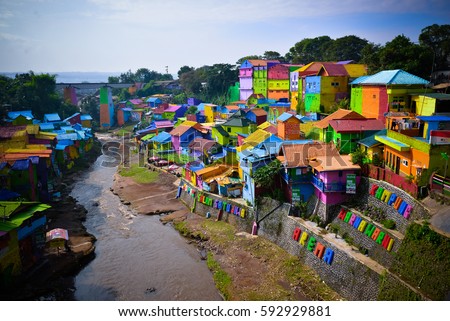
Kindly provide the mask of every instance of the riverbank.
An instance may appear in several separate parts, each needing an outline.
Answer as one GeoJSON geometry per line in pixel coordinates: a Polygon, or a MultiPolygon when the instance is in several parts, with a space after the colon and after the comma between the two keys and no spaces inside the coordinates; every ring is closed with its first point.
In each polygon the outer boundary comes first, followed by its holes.
{"type": "Polygon", "coordinates": [[[100,142],[96,141],[93,148],[82,160],[78,161],[74,169],[56,182],[55,191],[60,193],[58,200],[47,202],[51,207],[45,211],[47,219],[47,231],[56,228],[62,228],[68,230],[69,237],[68,250],[58,250],[46,247],[43,256],[30,271],[28,271],[14,282],[7,291],[1,291],[0,300],[73,300],[74,284],[74,276],[88,263],[95,257],[95,237],[87,232],[83,223],[86,218],[87,210],[74,199],[70,195],[75,179],[83,170],[88,170],[90,165],[94,162],[101,153],[100,148],[100,142]]]}
{"type": "Polygon", "coordinates": [[[226,300],[275,300],[279,301],[294,300],[342,300],[341,296],[324,284],[313,270],[301,265],[298,258],[289,254],[285,251],[262,237],[252,236],[239,230],[229,223],[206,218],[190,212],[185,205],[175,198],[179,179],[175,176],[148,164],[150,171],[157,171],[158,175],[153,183],[139,183],[131,177],[124,177],[117,173],[115,177],[112,192],[118,196],[124,204],[128,205],[141,215],[160,215],[160,219],[163,224],[173,224],[178,231],[187,238],[187,242],[197,246],[199,256],[207,261],[208,266],[212,272],[216,285],[226,300]]]}

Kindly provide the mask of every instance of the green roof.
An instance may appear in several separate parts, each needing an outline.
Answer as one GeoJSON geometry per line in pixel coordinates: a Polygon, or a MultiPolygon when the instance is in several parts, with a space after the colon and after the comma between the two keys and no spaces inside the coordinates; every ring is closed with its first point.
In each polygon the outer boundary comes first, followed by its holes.
{"type": "Polygon", "coordinates": [[[49,205],[36,202],[0,202],[0,206],[5,211],[0,210],[0,231],[8,232],[22,225],[24,221],[30,218],[37,212],[43,211],[52,207],[49,205]]]}
{"type": "Polygon", "coordinates": [[[220,134],[224,137],[229,137],[229,136],[228,132],[224,130],[222,126],[218,125],[214,126],[213,128],[217,130],[219,134],[220,134]]]}
{"type": "Polygon", "coordinates": [[[239,127],[247,127],[252,124],[256,124],[255,123],[246,118],[237,117],[235,118],[231,118],[226,122],[223,124],[222,125],[222,126],[239,127]]]}

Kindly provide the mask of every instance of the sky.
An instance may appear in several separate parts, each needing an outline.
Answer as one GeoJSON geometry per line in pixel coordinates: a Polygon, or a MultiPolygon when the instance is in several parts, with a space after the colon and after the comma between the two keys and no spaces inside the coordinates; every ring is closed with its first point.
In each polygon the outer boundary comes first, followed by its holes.
{"type": "Polygon", "coordinates": [[[168,72],[175,75],[182,66],[198,67],[220,63],[235,64],[241,57],[252,55],[263,55],[265,51],[276,51],[283,55],[298,42],[304,39],[327,35],[334,39],[349,35],[355,35],[374,43],[383,45],[402,33],[416,44],[422,29],[433,24],[450,24],[450,1],[444,0],[223,0],[0,0],[0,72],[51,72],[76,71],[123,72],[146,68],[162,73],[168,72]]]}

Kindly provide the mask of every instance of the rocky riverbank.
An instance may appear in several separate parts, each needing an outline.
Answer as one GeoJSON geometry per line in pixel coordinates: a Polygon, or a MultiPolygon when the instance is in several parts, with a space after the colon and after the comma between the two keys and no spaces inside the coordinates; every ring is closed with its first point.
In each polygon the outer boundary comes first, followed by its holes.
{"type": "Polygon", "coordinates": [[[70,195],[75,177],[83,170],[88,170],[90,165],[95,161],[100,154],[100,143],[97,141],[93,148],[83,159],[78,162],[76,170],[66,174],[57,183],[54,190],[62,195],[58,199],[47,203],[52,207],[46,211],[47,221],[47,231],[56,228],[67,229],[69,234],[68,249],[59,251],[51,248],[45,248],[44,254],[40,261],[29,271],[14,281],[6,291],[0,291],[0,300],[73,300],[74,284],[74,276],[88,263],[95,257],[95,237],[87,232],[83,223],[86,218],[87,210],[73,198],[70,195]]]}

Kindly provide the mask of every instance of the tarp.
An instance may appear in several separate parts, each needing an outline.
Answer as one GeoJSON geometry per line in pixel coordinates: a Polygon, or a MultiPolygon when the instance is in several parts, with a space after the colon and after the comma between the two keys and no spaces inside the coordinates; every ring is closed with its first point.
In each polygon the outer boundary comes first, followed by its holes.
{"type": "Polygon", "coordinates": [[[18,171],[28,170],[30,164],[30,160],[28,159],[24,159],[20,160],[16,160],[10,169],[18,171]]]}
{"type": "Polygon", "coordinates": [[[62,239],[67,240],[69,239],[68,232],[66,229],[58,228],[56,228],[51,230],[46,233],[46,241],[48,242],[57,239],[62,239]]]}

